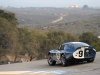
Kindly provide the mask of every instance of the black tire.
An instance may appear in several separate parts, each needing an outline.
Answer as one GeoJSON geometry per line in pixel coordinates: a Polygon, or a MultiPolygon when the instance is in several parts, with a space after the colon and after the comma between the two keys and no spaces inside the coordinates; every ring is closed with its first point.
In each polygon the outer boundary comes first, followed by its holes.
{"type": "Polygon", "coordinates": [[[94,61],[94,58],[92,58],[86,61],[89,63],[94,61]]]}
{"type": "Polygon", "coordinates": [[[69,63],[66,59],[64,55],[62,55],[61,58],[61,62],[62,66],[68,66],[69,64],[69,63]]]}
{"type": "Polygon", "coordinates": [[[47,60],[49,65],[52,66],[54,66],[56,63],[56,61],[52,59],[52,58],[49,54],[48,59],[49,60],[47,60]]]}

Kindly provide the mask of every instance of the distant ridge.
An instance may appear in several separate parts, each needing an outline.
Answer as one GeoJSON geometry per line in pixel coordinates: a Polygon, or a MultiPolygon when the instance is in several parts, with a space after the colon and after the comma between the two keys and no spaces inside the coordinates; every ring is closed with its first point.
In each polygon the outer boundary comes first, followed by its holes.
{"type": "Polygon", "coordinates": [[[67,32],[78,35],[84,32],[92,32],[98,35],[99,37],[100,33],[100,16],[97,17],[91,18],[87,20],[79,21],[69,22],[63,23],[59,23],[58,25],[58,23],[50,25],[46,27],[47,26],[41,28],[44,30],[48,30],[61,31],[59,30],[67,32]]]}

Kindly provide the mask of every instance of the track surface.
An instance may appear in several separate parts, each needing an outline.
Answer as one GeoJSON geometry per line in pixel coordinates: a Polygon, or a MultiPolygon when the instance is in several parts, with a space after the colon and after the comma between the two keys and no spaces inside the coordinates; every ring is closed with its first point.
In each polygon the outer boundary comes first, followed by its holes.
{"type": "Polygon", "coordinates": [[[49,73],[56,75],[67,75],[65,74],[70,75],[100,75],[100,52],[97,52],[97,54],[94,62],[93,63],[89,63],[83,62],[84,63],[79,63],[65,67],[62,67],[62,65],[58,64],[54,66],[49,66],[46,59],[42,60],[35,61],[31,62],[26,62],[13,64],[1,65],[0,66],[0,75],[2,73],[6,73],[7,71],[10,72],[8,71],[12,72],[16,72],[16,70],[18,74],[32,74],[36,73],[45,74],[51,74],[49,73]]]}

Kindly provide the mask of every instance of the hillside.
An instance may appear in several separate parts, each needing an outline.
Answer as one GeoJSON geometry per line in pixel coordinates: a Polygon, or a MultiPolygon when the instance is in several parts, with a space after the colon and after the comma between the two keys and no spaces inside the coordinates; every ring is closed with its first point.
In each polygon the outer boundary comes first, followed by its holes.
{"type": "Polygon", "coordinates": [[[27,8],[5,8],[4,10],[10,11],[15,13],[17,18],[18,18],[19,23],[19,27],[24,27],[33,28],[45,30],[58,30],[56,31],[62,30],[66,32],[68,32],[78,35],[84,32],[90,31],[98,35],[100,35],[100,9],[92,9],[94,8],[88,9],[84,9],[80,8],[76,9],[62,8],[41,8],[29,7],[27,8]]]}
{"type": "Polygon", "coordinates": [[[69,22],[63,23],[59,23],[58,25],[58,23],[47,26],[42,27],[43,30],[48,30],[61,31],[59,30],[67,32],[78,35],[82,33],[90,31],[88,32],[92,32],[98,35],[100,35],[100,15],[99,17],[95,17],[87,20],[79,21],[69,22]]]}
{"type": "Polygon", "coordinates": [[[47,7],[41,8],[32,7],[29,7],[25,8],[5,8],[4,10],[10,11],[15,13],[17,18],[18,18],[19,24],[21,26],[33,26],[35,29],[35,25],[36,27],[39,26],[48,25],[54,23],[52,22],[58,19],[63,15],[67,15],[62,17],[64,18],[57,23],[60,23],[70,22],[77,21],[85,20],[87,19],[98,16],[100,15],[100,9],[92,9],[94,8],[90,9],[85,9],[79,8],[75,9],[65,8],[45,8],[47,7]]]}

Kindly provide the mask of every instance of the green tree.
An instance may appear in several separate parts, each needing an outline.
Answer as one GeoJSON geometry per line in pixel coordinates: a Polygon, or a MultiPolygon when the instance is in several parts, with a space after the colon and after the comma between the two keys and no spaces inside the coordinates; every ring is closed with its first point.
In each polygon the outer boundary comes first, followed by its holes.
{"type": "Polygon", "coordinates": [[[92,46],[97,50],[95,51],[100,51],[100,42],[95,43],[97,42],[91,44],[91,46],[92,46]]]}
{"type": "Polygon", "coordinates": [[[30,62],[35,56],[36,58],[38,53],[37,48],[37,42],[35,38],[34,37],[32,32],[25,28],[19,28],[19,32],[20,36],[19,37],[19,41],[22,45],[22,49],[23,49],[21,52],[21,54],[29,53],[28,54],[30,57],[30,62]]]}
{"type": "Polygon", "coordinates": [[[14,61],[16,61],[16,59],[19,53],[20,47],[18,40],[18,33],[19,35],[18,30],[16,26],[18,23],[17,19],[16,18],[14,13],[8,12],[3,11],[5,10],[0,10],[0,56],[2,59],[2,56],[6,56],[7,54],[16,55],[13,57],[15,57],[14,61]]]}
{"type": "MultiPolygon", "coordinates": [[[[18,31],[16,27],[11,24],[13,23],[11,23],[7,20],[3,18],[0,18],[0,41],[1,53],[2,51],[1,55],[7,55],[5,54],[10,53],[14,50],[15,52],[17,48],[16,49],[18,42],[18,31]]],[[[19,47],[18,46],[18,48],[19,48],[19,47]]]]}
{"type": "Polygon", "coordinates": [[[0,17],[3,18],[7,19],[8,21],[14,25],[18,25],[18,21],[14,13],[10,12],[5,12],[4,10],[0,10],[0,17]]]}
{"type": "Polygon", "coordinates": [[[79,36],[80,41],[87,43],[91,45],[93,43],[97,43],[99,41],[98,37],[94,34],[90,32],[84,32],[86,33],[81,33],[83,34],[79,36]]]}
{"type": "Polygon", "coordinates": [[[44,43],[47,38],[46,34],[44,34],[46,33],[40,30],[33,29],[31,32],[32,36],[33,37],[34,37],[35,42],[34,43],[34,47],[38,53],[37,58],[37,59],[41,59],[45,58],[46,54],[45,50],[44,47],[45,49],[45,44],[44,43]]]}
{"type": "Polygon", "coordinates": [[[83,9],[86,9],[90,7],[88,5],[85,5],[84,4],[83,9]]]}

